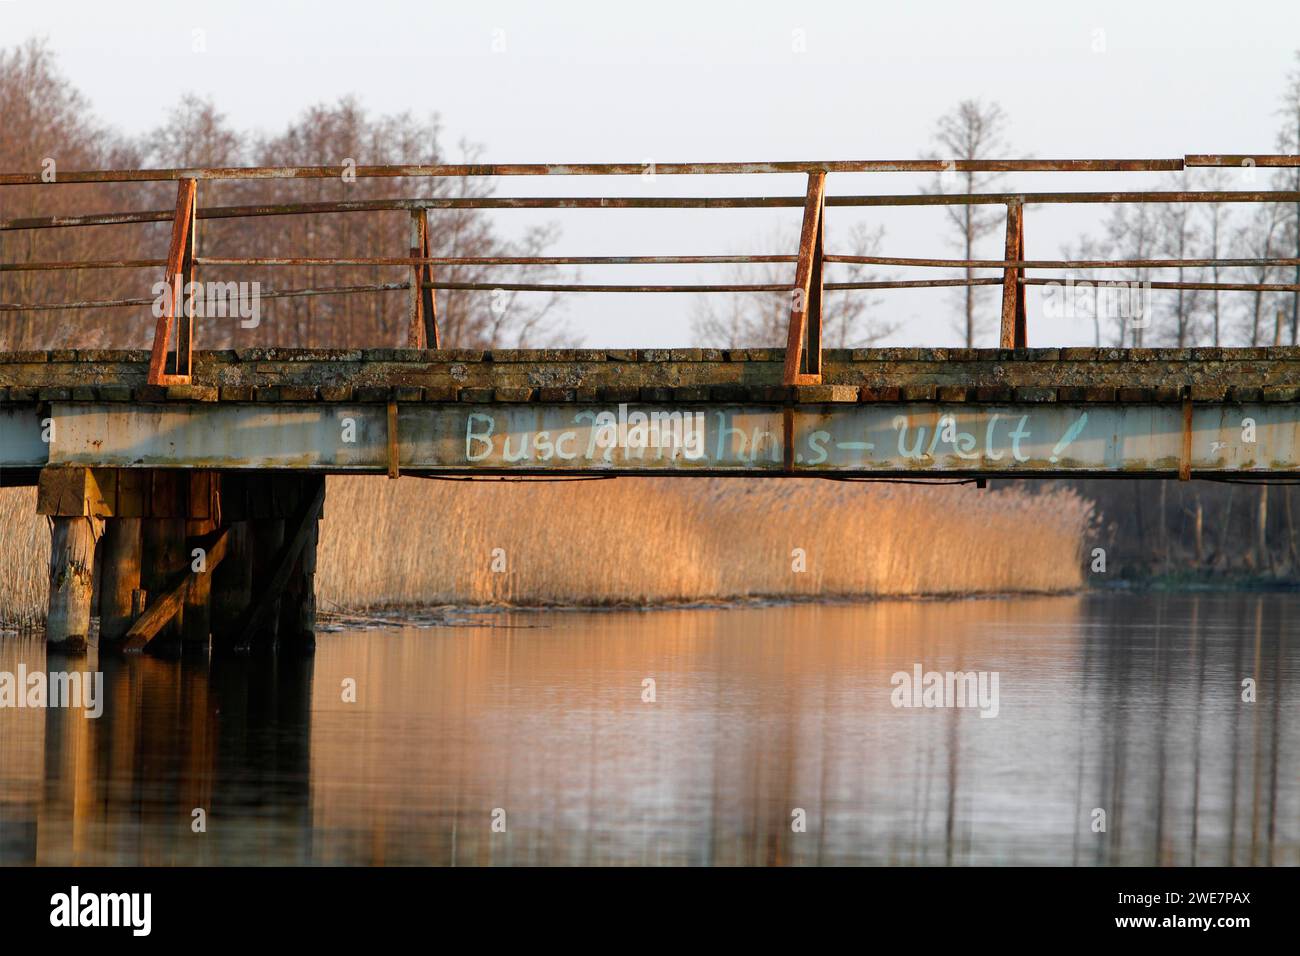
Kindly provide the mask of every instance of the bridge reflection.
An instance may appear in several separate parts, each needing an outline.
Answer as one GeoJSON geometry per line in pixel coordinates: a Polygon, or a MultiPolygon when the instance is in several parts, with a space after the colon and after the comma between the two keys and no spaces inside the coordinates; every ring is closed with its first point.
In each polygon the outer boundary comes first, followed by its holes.
{"type": "Polygon", "coordinates": [[[40,641],[0,642],[0,670],[99,667],[108,689],[102,718],[86,719],[76,710],[0,709],[0,864],[838,864],[1300,864],[1300,730],[1294,722],[1298,646],[1286,637],[1300,613],[1295,595],[1059,597],[621,613],[553,612],[470,619],[473,626],[340,632],[322,637],[317,658],[253,662],[244,659],[48,658],[40,641]],[[924,670],[998,672],[1001,699],[996,720],[962,708],[896,708],[891,701],[891,675],[924,670]],[[1257,679],[1258,702],[1240,701],[1242,677],[1257,679]],[[206,810],[206,833],[192,831],[195,808],[206,810]],[[1093,831],[1096,808],[1106,810],[1106,832],[1093,831]]]}

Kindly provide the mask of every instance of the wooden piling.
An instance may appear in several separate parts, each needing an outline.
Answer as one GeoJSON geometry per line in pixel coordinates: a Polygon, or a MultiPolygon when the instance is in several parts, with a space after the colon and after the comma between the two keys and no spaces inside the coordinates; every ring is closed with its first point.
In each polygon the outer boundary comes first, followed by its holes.
{"type": "Polygon", "coordinates": [[[134,619],[134,596],[141,586],[141,518],[111,518],[106,521],[101,553],[100,586],[100,638],[102,643],[109,644],[121,641],[134,619]]]}
{"type": "Polygon", "coordinates": [[[212,573],[210,604],[213,651],[225,651],[234,648],[241,640],[236,628],[253,600],[253,570],[250,527],[248,521],[237,521],[227,526],[227,550],[225,558],[212,573]]]}
{"type": "Polygon", "coordinates": [[[97,534],[97,519],[84,516],[54,516],[52,520],[52,535],[49,571],[49,590],[46,632],[47,642],[51,648],[63,651],[84,651],[89,634],[94,577],[94,557],[97,534]]]}
{"type": "MultiPolygon", "coordinates": [[[[163,595],[171,591],[189,570],[189,554],[186,548],[185,518],[149,518],[142,521],[142,558],[141,583],[150,606],[163,595]]],[[[172,645],[178,645],[182,636],[184,614],[183,609],[158,631],[156,642],[160,649],[172,645]]]]}
{"type": "MultiPolygon", "coordinates": [[[[209,570],[192,576],[184,601],[182,627],[182,643],[186,648],[206,650],[210,637],[211,625],[210,601],[212,574],[209,570]]],[[[193,549],[189,549],[188,553],[193,561],[193,549]]]]}
{"type": "MultiPolygon", "coordinates": [[[[251,521],[251,532],[252,572],[259,589],[265,587],[275,573],[285,537],[285,521],[281,518],[263,518],[251,521]]],[[[272,600],[272,605],[252,634],[240,635],[241,641],[249,641],[254,648],[270,650],[275,648],[278,642],[281,604],[278,595],[272,600]]]]}
{"type": "MultiPolygon", "coordinates": [[[[305,531],[302,549],[295,561],[281,599],[279,633],[281,647],[286,650],[311,651],[315,649],[315,632],[316,610],[315,589],[316,554],[319,537],[319,515],[310,518],[305,531]]],[[[324,476],[308,476],[299,482],[298,497],[299,505],[312,500],[323,490],[324,476]]]]}

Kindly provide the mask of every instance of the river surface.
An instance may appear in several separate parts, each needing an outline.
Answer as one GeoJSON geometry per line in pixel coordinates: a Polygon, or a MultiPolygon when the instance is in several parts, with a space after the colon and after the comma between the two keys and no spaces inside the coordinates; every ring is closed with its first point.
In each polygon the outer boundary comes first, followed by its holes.
{"type": "Polygon", "coordinates": [[[0,637],[0,673],[97,668],[104,674],[103,714],[89,720],[79,708],[0,708],[0,864],[418,864],[967,865],[1300,864],[1300,596],[1284,594],[1092,594],[1080,596],[649,611],[464,614],[456,626],[387,628],[321,633],[315,657],[290,661],[54,658],[33,638],[0,637]],[[982,672],[984,699],[972,694],[961,707],[897,706],[917,668],[924,673],[982,672]]]}

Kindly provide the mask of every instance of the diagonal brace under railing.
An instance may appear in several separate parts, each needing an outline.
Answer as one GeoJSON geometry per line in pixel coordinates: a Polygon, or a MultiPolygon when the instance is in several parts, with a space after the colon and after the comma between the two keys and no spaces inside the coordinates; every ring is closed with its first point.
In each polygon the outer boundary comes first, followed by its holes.
{"type": "Polygon", "coordinates": [[[791,293],[791,316],[785,355],[783,383],[787,385],[804,385],[821,384],[822,305],[824,245],[825,171],[809,172],[794,289],[791,293]]]}
{"type": "Polygon", "coordinates": [[[189,384],[192,371],[192,355],[194,268],[197,222],[197,179],[186,178],[179,181],[176,209],[165,270],[165,280],[168,288],[162,314],[158,318],[147,380],[150,385],[189,384]],[[166,367],[168,354],[171,346],[173,328],[175,332],[175,365],[170,373],[166,367]]]}

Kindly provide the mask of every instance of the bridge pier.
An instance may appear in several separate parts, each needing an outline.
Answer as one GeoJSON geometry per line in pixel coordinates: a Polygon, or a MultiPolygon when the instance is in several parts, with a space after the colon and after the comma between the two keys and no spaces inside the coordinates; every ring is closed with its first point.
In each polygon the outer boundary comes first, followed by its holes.
{"type": "Polygon", "coordinates": [[[263,650],[309,651],[315,647],[314,573],[324,490],[324,476],[283,473],[224,473],[194,470],[45,467],[38,481],[38,511],[53,519],[46,642],[62,651],[83,651],[91,631],[91,611],[98,600],[101,648],[171,654],[208,651],[263,650]],[[95,573],[96,542],[102,537],[99,574],[95,573]]]}
{"type": "Polygon", "coordinates": [[[114,518],[106,521],[100,560],[101,566],[99,603],[100,615],[100,642],[104,645],[122,641],[136,616],[139,603],[138,593],[141,587],[142,518],[114,518]]]}
{"type": "Polygon", "coordinates": [[[49,577],[49,593],[46,631],[49,648],[76,653],[85,649],[90,630],[93,593],[95,546],[101,525],[96,518],[81,516],[59,516],[53,521],[49,577]]]}

